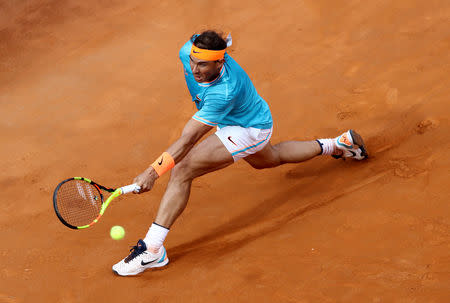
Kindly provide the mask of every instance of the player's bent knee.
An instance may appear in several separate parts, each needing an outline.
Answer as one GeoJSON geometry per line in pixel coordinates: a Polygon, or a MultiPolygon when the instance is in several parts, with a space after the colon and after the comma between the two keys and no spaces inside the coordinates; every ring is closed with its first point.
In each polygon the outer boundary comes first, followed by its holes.
{"type": "Polygon", "coordinates": [[[186,158],[181,161],[175,165],[171,172],[171,179],[181,181],[181,182],[191,180],[194,178],[192,168],[189,162],[186,158]]]}
{"type": "Polygon", "coordinates": [[[252,155],[244,159],[252,166],[252,167],[259,170],[263,169],[272,168],[280,165],[283,164],[280,158],[280,154],[278,149],[277,146],[276,146],[269,145],[265,147],[263,151],[256,155],[252,155]]]}
{"type": "Polygon", "coordinates": [[[274,167],[279,165],[274,163],[264,162],[254,162],[246,161],[254,168],[260,170],[274,167]]]}
{"type": "Polygon", "coordinates": [[[266,166],[258,164],[253,163],[249,163],[252,167],[259,170],[267,168],[266,166]]]}

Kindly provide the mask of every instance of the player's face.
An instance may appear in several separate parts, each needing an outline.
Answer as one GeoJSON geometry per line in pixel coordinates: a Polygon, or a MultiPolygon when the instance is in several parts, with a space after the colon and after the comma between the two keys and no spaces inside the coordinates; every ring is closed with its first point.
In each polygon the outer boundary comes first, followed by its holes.
{"type": "Polygon", "coordinates": [[[190,66],[193,73],[194,79],[198,82],[209,82],[214,80],[218,76],[223,65],[224,60],[212,61],[207,61],[198,59],[194,57],[190,56],[190,66]]]}

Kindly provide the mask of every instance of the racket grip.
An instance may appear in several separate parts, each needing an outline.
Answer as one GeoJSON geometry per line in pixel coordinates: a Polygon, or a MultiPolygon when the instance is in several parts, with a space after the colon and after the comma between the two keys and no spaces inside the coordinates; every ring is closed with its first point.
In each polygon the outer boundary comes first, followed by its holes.
{"type": "Polygon", "coordinates": [[[134,192],[139,192],[141,188],[135,183],[130,185],[129,185],[122,187],[121,186],[122,194],[126,194],[134,192]]]}

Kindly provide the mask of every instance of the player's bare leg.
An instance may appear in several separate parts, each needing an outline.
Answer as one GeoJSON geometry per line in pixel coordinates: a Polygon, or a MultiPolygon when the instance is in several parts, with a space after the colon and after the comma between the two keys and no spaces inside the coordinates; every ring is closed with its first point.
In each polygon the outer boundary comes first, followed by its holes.
{"type": "Polygon", "coordinates": [[[113,266],[113,272],[122,276],[136,275],[149,268],[160,267],[167,265],[169,261],[163,243],[164,239],[168,232],[170,227],[186,207],[189,198],[192,181],[197,177],[205,174],[225,167],[231,165],[234,161],[231,155],[220,140],[216,135],[211,135],[194,147],[172,170],[170,179],[165,193],[161,201],[160,206],[155,221],[150,228],[144,240],[139,240],[136,246],[132,248],[130,255],[113,266]]]}
{"type": "Polygon", "coordinates": [[[331,155],[337,158],[343,157],[346,158],[353,158],[357,160],[362,160],[367,158],[367,152],[365,148],[364,142],[361,136],[353,130],[350,130],[333,139],[321,139],[313,141],[285,141],[272,146],[270,142],[260,151],[254,154],[244,158],[252,167],[259,169],[275,167],[287,163],[297,163],[306,161],[319,155],[331,155]]]}
{"type": "Polygon", "coordinates": [[[309,160],[321,154],[322,149],[317,141],[286,141],[273,145],[269,142],[262,150],[252,155],[248,156],[243,160],[247,161],[252,167],[259,169],[275,167],[287,163],[297,163],[309,160]]]}
{"type": "MultiPolygon", "coordinates": [[[[135,275],[148,268],[165,266],[169,262],[163,243],[169,229],[185,208],[189,198],[192,181],[197,177],[225,167],[235,162],[230,153],[216,135],[211,135],[192,149],[174,168],[166,191],[162,199],[155,222],[151,226],[144,240],[139,240],[129,256],[113,266],[113,271],[120,275],[135,275]]],[[[274,146],[268,143],[261,151],[243,158],[254,167],[259,169],[273,167],[286,163],[296,163],[306,161],[321,154],[353,158],[359,160],[365,159],[367,155],[362,138],[355,132],[350,130],[333,139],[321,139],[314,141],[292,141],[282,142],[274,146]]]]}
{"type": "Polygon", "coordinates": [[[220,140],[216,135],[211,135],[192,149],[181,162],[178,163],[172,170],[170,179],[166,190],[160,204],[155,223],[168,228],[174,223],[178,216],[182,213],[186,206],[189,198],[192,181],[197,177],[216,170],[224,168],[234,163],[232,156],[220,140]]]}

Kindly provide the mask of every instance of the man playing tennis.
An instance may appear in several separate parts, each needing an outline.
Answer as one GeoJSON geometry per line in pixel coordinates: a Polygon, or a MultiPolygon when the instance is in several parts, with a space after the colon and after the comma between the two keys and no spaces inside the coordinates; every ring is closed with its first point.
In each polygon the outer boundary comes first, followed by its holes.
{"type": "Polygon", "coordinates": [[[270,141],[272,133],[273,124],[269,106],[258,94],[250,79],[242,68],[226,52],[227,40],[214,31],[206,31],[198,35],[194,35],[181,49],[179,54],[184,70],[187,86],[198,110],[186,124],[179,139],[174,142],[158,159],[133,181],[142,187],[141,193],[151,190],[157,178],[166,172],[172,170],[166,191],[161,201],[157,215],[143,240],[139,240],[136,246],[132,248],[130,254],[112,267],[115,273],[122,276],[135,275],[149,268],[165,266],[168,260],[163,243],[172,225],[185,208],[188,202],[192,181],[199,176],[224,168],[243,158],[253,167],[258,169],[274,167],[287,163],[297,163],[308,160],[319,155],[331,155],[335,157],[348,157],[363,161],[367,156],[362,138],[354,131],[350,130],[333,139],[320,139],[313,141],[287,141],[272,145],[270,141]],[[199,140],[215,126],[217,131],[196,145],[199,140]]]}

